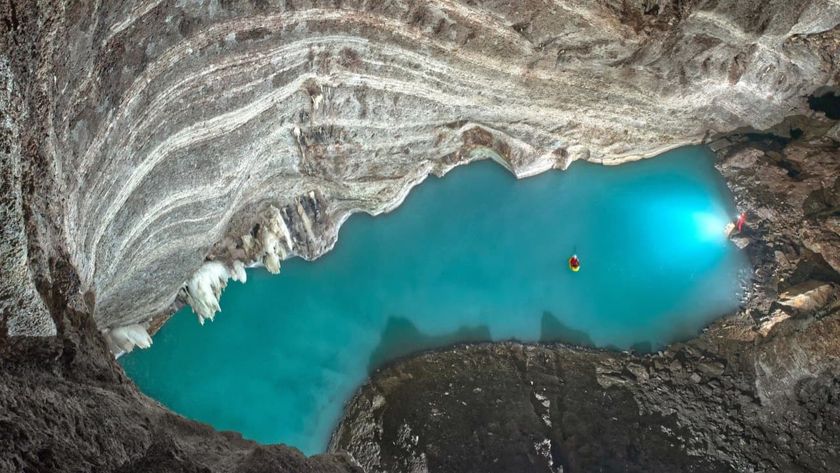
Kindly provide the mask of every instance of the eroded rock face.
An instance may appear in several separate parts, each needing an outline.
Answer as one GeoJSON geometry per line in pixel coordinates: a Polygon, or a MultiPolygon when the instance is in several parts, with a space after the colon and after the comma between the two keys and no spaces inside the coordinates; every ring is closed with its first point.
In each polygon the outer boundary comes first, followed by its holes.
{"type": "Polygon", "coordinates": [[[56,331],[35,291],[49,285],[49,263],[64,251],[79,274],[81,293],[90,293],[95,319],[101,329],[134,324],[150,325],[152,317],[170,311],[178,291],[209,256],[232,267],[235,259],[278,267],[284,256],[315,258],[333,246],[339,225],[352,211],[383,212],[398,204],[412,185],[475,157],[474,149],[493,148],[504,165],[520,176],[568,165],[574,158],[609,163],[645,156],[740,126],[768,127],[784,116],[805,110],[805,97],[819,87],[838,83],[839,5],[831,0],[650,2],[456,1],[242,1],[175,2],[141,0],[116,2],[5,2],[0,70],[3,81],[3,180],[4,256],[3,310],[13,333],[50,334],[56,331]],[[274,222],[272,208],[279,210],[289,237],[259,240],[259,226],[274,222]]]}
{"type": "Polygon", "coordinates": [[[795,120],[805,136],[792,142],[776,137],[731,136],[717,143],[720,167],[748,219],[744,231],[737,236],[756,269],[741,311],[714,324],[698,338],[652,355],[605,352],[565,346],[538,346],[509,343],[466,346],[423,355],[399,362],[377,373],[352,399],[330,447],[347,450],[370,471],[436,472],[457,471],[585,472],[594,471],[660,472],[686,471],[705,472],[823,472],[840,470],[840,267],[836,262],[840,247],[835,221],[840,210],[840,143],[817,136],[830,126],[807,127],[807,120],[795,120]]]}

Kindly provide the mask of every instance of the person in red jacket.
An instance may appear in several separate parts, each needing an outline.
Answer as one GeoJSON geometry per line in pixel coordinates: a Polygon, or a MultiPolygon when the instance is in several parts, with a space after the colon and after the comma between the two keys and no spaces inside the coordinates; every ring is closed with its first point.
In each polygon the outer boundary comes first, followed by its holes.
{"type": "Polygon", "coordinates": [[[738,233],[742,232],[743,227],[746,222],[746,212],[742,212],[739,216],[737,220],[736,226],[738,233]]]}

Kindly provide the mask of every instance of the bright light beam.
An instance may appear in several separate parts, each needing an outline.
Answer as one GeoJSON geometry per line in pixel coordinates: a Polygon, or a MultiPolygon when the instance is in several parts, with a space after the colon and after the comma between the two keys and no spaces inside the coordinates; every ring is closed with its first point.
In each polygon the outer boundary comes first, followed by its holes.
{"type": "Polygon", "coordinates": [[[700,240],[705,241],[724,241],[726,238],[726,228],[728,221],[723,217],[719,215],[707,212],[694,212],[693,219],[696,226],[697,234],[700,240]]]}

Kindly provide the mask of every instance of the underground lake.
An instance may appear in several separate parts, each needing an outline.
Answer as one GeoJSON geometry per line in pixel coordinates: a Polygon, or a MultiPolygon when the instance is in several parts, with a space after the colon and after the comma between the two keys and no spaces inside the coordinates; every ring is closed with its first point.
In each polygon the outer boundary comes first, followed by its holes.
{"type": "Polygon", "coordinates": [[[323,451],[345,403],[370,372],[388,361],[420,350],[457,343],[492,340],[557,341],[622,349],[655,350],[670,342],[692,336],[714,319],[737,309],[750,268],[745,256],[724,236],[724,226],[737,215],[731,196],[706,147],[685,147],[652,159],[611,167],[577,161],[566,172],[554,171],[518,181],[495,162],[483,161],[455,169],[443,178],[431,178],[415,189],[397,210],[382,216],[355,215],[345,223],[335,249],[313,263],[295,259],[285,262],[280,275],[272,276],[263,269],[249,269],[247,285],[230,282],[221,300],[222,311],[213,322],[200,326],[189,308],[182,309],[156,334],[153,347],[124,356],[119,361],[141,390],[180,414],[264,443],[286,442],[309,454],[323,451]],[[581,271],[571,272],[567,260],[573,253],[580,257],[581,271]]]}

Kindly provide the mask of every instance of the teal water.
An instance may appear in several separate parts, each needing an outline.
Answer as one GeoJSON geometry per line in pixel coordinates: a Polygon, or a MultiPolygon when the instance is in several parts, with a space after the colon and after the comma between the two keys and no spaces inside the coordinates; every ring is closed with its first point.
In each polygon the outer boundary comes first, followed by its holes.
{"type": "Polygon", "coordinates": [[[347,399],[362,384],[371,369],[408,352],[461,341],[516,339],[529,341],[558,339],[601,346],[652,348],[693,334],[713,319],[738,307],[741,279],[749,269],[745,259],[723,235],[723,225],[735,215],[730,195],[704,147],[675,150],[655,159],[611,167],[576,162],[567,172],[551,172],[519,181],[494,162],[480,162],[454,170],[443,179],[431,178],[416,189],[395,212],[377,217],[354,215],[344,226],[335,249],[316,262],[287,261],[278,277],[259,269],[249,270],[247,285],[231,282],[221,301],[222,311],[213,322],[200,327],[188,308],[177,313],[156,336],[151,350],[137,350],[120,361],[142,391],[179,413],[262,442],[284,442],[311,454],[322,451],[347,399]],[[580,273],[568,271],[566,260],[575,251],[583,263],[580,273]]]}

